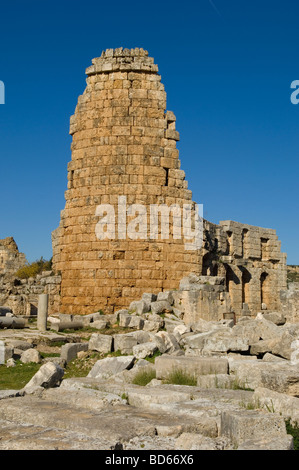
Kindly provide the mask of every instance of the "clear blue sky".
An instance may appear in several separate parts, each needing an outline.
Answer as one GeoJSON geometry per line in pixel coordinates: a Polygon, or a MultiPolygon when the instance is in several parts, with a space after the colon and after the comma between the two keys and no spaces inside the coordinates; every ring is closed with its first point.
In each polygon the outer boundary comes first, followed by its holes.
{"type": "Polygon", "coordinates": [[[6,105],[0,105],[1,212],[0,238],[12,235],[29,260],[52,257],[51,232],[58,226],[67,183],[67,163],[71,160],[69,128],[69,118],[73,114],[78,97],[85,89],[85,69],[105,48],[126,47],[143,47],[154,57],[167,92],[167,108],[176,114],[181,140],[178,145],[183,168],[195,201],[204,205],[204,217],[215,223],[227,219],[276,229],[289,264],[299,264],[298,240],[299,236],[298,204],[299,108],[291,103],[291,82],[299,79],[299,3],[295,0],[232,0],[139,1],[59,0],[11,0],[0,4],[0,79],[6,86],[6,105]]]}

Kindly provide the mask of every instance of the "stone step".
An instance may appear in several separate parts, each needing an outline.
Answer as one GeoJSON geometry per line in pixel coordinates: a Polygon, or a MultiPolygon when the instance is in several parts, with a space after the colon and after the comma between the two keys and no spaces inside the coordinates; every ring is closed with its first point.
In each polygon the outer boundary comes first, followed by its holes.
{"type": "Polygon", "coordinates": [[[163,354],[165,355],[156,358],[155,363],[157,379],[165,379],[175,370],[180,370],[186,373],[197,377],[201,375],[212,374],[228,374],[228,360],[225,358],[190,356],[172,356],[163,354]]]}
{"type": "Polygon", "coordinates": [[[23,428],[42,429],[46,432],[50,429],[58,435],[65,435],[69,432],[82,435],[83,442],[87,436],[93,441],[98,441],[101,448],[109,448],[119,441],[126,442],[136,438],[145,437],[151,438],[157,435],[157,426],[181,426],[182,431],[198,432],[197,422],[191,416],[184,419],[180,416],[173,416],[160,410],[148,410],[126,405],[107,406],[102,409],[91,410],[86,407],[75,406],[71,403],[58,403],[58,396],[52,400],[29,396],[17,398],[10,398],[0,401],[0,420],[8,422],[22,433],[23,428]]]}
{"type": "Polygon", "coordinates": [[[291,444],[292,438],[287,436],[284,418],[278,414],[253,410],[237,410],[235,411],[224,411],[221,415],[221,421],[220,434],[229,438],[235,447],[238,447],[248,441],[255,441],[269,439],[269,441],[283,439],[288,439],[291,444]]]}
{"type": "Polygon", "coordinates": [[[64,430],[53,427],[49,427],[37,425],[13,423],[10,421],[0,420],[0,450],[105,450],[110,449],[111,442],[105,441],[105,439],[95,438],[81,432],[75,432],[70,429],[64,430]]]}

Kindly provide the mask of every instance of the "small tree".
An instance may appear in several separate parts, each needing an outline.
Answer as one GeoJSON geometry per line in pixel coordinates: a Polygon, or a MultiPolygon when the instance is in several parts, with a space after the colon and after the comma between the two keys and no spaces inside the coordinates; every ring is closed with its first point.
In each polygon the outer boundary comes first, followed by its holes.
{"type": "Polygon", "coordinates": [[[42,256],[40,259],[35,261],[31,263],[28,263],[17,271],[15,274],[16,277],[20,279],[27,279],[31,277],[36,277],[36,275],[41,273],[43,271],[48,271],[52,270],[52,258],[49,260],[45,260],[42,256]]]}

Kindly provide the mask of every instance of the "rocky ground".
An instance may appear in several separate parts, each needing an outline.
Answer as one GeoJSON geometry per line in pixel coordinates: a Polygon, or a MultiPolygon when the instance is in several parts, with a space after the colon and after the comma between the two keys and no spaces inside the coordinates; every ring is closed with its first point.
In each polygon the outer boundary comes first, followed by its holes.
{"type": "Polygon", "coordinates": [[[13,367],[16,357],[23,362],[37,362],[41,364],[39,370],[22,390],[0,390],[0,450],[14,449],[109,450],[120,444],[125,450],[293,450],[293,437],[285,431],[287,419],[295,428],[299,423],[299,324],[288,324],[279,312],[262,312],[254,318],[244,317],[236,324],[231,320],[212,322],[201,320],[191,325],[185,325],[180,311],[174,308],[170,293],[162,293],[157,299],[146,293],[143,299],[130,305],[129,309],[105,316],[98,313],[81,318],[60,315],[49,319],[47,332],[38,331],[33,323],[22,329],[0,329],[0,344],[5,355],[2,367],[13,367]],[[85,376],[68,378],[65,369],[74,360],[87,366],[85,376]],[[41,352],[54,351],[60,356],[41,359],[41,352]]]}

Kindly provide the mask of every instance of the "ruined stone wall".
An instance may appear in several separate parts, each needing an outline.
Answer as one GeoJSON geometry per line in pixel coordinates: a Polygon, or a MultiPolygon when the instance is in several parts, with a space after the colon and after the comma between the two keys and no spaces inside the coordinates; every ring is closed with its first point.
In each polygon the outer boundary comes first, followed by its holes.
{"type": "Polygon", "coordinates": [[[38,300],[40,294],[49,294],[48,309],[49,315],[59,312],[60,304],[60,288],[61,280],[60,276],[54,276],[51,271],[47,272],[45,271],[33,278],[25,279],[19,279],[14,276],[8,279],[3,276],[0,276],[0,305],[3,306],[9,307],[15,315],[29,316],[37,314],[38,300]]]}
{"type": "Polygon", "coordinates": [[[26,256],[19,252],[17,245],[12,236],[0,241],[0,305],[10,308],[15,315],[31,315],[37,313],[38,299],[39,294],[49,294],[49,314],[58,312],[60,305],[60,288],[61,278],[58,276],[53,276],[53,272],[44,272],[38,275],[34,278],[24,279],[18,279],[16,276],[17,271],[26,265],[26,256]]]}
{"type": "Polygon", "coordinates": [[[219,260],[226,272],[226,286],[231,298],[232,307],[238,315],[246,314],[253,315],[264,309],[271,310],[281,310],[281,304],[280,292],[287,289],[287,276],[286,255],[281,252],[281,243],[278,239],[275,230],[252,226],[231,221],[223,221],[219,223],[222,230],[222,237],[219,237],[220,242],[219,247],[220,255],[219,260]]]}
{"type": "Polygon", "coordinates": [[[289,265],[287,266],[288,272],[296,274],[299,274],[299,266],[297,265],[289,265]]]}
{"type": "Polygon", "coordinates": [[[19,252],[18,247],[12,236],[7,238],[0,240],[0,276],[2,275],[7,277],[13,275],[20,268],[24,266],[26,262],[26,258],[24,254],[19,252]]]}
{"type": "MultiPolygon", "coordinates": [[[[184,172],[180,168],[179,153],[176,147],[179,136],[175,126],[176,119],[173,113],[166,110],[166,95],[157,66],[143,49],[107,49],[101,56],[92,61],[92,66],[87,69],[87,88],[79,98],[75,113],[71,120],[70,132],[73,137],[72,148],[72,159],[68,166],[68,188],[65,195],[66,201],[59,228],[53,232],[53,269],[62,274],[61,297],[61,313],[91,313],[99,309],[109,312],[127,305],[147,291],[156,292],[166,289],[176,289],[183,277],[191,272],[200,273],[201,259],[198,250],[186,250],[185,239],[173,238],[173,218],[170,222],[170,238],[151,239],[145,234],[134,239],[117,234],[114,239],[99,239],[96,235],[96,228],[100,218],[96,214],[97,207],[105,203],[117,207],[119,196],[125,196],[127,205],[140,204],[147,209],[146,216],[149,224],[150,205],[156,204],[170,206],[175,203],[182,208],[184,204],[193,204],[191,192],[188,187],[184,172]]],[[[116,211],[116,227],[120,221],[120,214],[116,211]]]]}
{"type": "Polygon", "coordinates": [[[244,315],[253,317],[260,311],[282,311],[287,319],[292,322],[297,318],[298,304],[298,290],[293,287],[287,290],[287,276],[286,255],[281,252],[281,244],[274,230],[231,221],[221,221],[218,226],[204,220],[204,233],[202,255],[200,267],[201,276],[189,276],[181,282],[177,301],[184,306],[185,314],[188,321],[196,322],[200,318],[211,321],[223,319],[232,316],[237,320],[244,315]]]}
{"type": "Polygon", "coordinates": [[[285,317],[288,322],[293,323],[299,323],[299,282],[291,282],[286,290],[281,291],[281,310],[285,317]]]}
{"type": "Polygon", "coordinates": [[[175,303],[175,307],[183,311],[185,324],[192,324],[197,322],[201,319],[208,321],[219,321],[225,319],[236,319],[235,315],[232,311],[230,297],[227,291],[225,283],[225,277],[219,276],[210,276],[208,275],[200,276],[192,274],[182,279],[178,290],[172,293],[175,303]]]}

